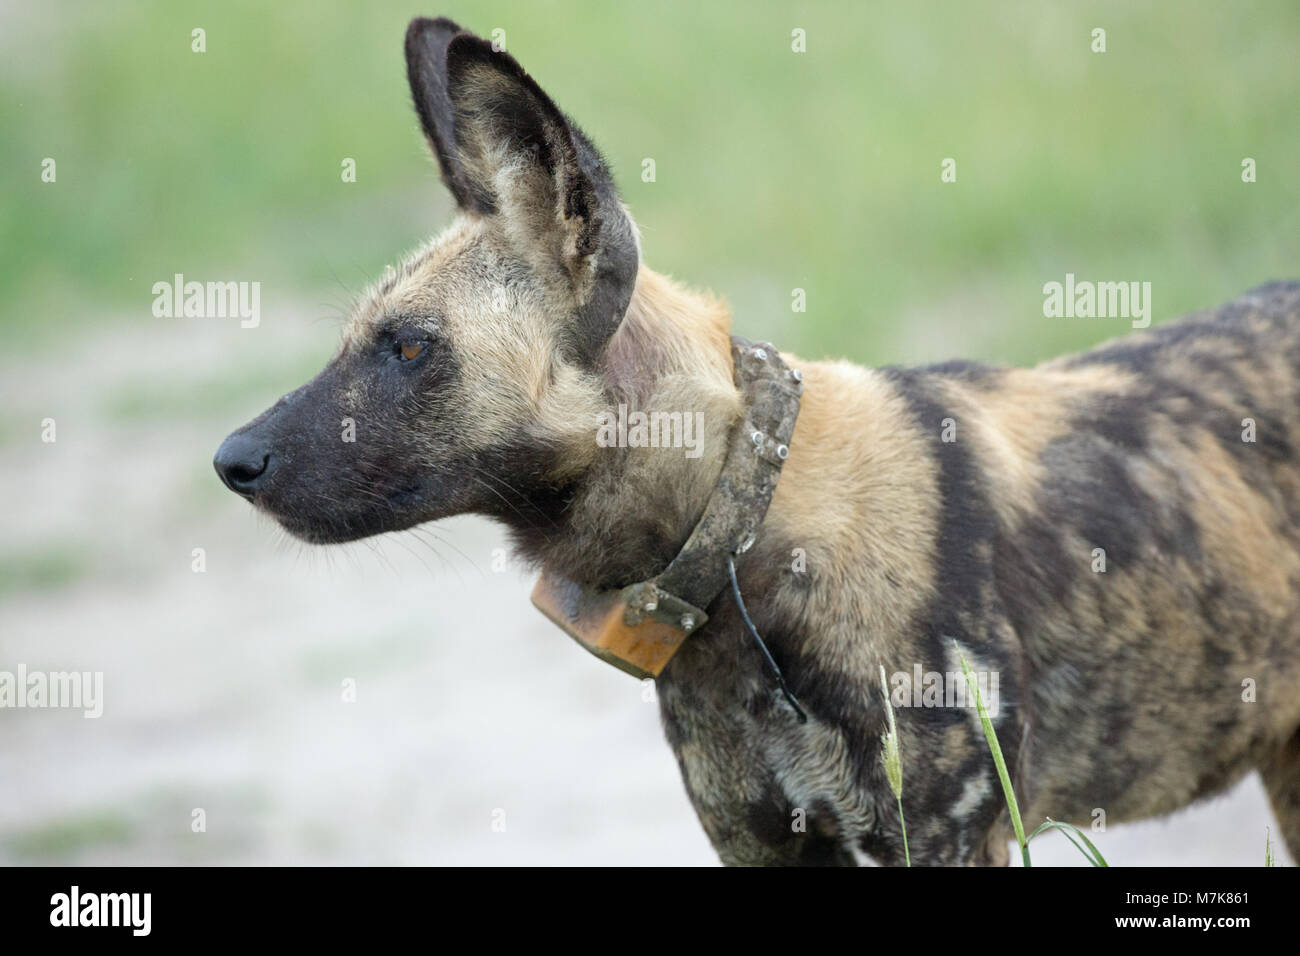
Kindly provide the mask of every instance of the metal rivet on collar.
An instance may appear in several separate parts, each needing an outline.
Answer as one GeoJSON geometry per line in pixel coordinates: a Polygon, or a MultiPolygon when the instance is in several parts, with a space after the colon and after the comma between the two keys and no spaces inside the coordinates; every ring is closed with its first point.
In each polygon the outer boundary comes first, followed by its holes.
{"type": "Polygon", "coordinates": [[[694,615],[688,613],[682,616],[680,620],[681,629],[687,632],[692,631],[696,623],[695,620],[694,615]]]}
{"type": "Polygon", "coordinates": [[[776,451],[776,456],[784,461],[788,456],[789,450],[788,446],[782,444],[777,446],[776,451]]]}
{"type": "Polygon", "coordinates": [[[761,361],[766,361],[767,357],[768,357],[766,351],[762,348],[755,348],[752,353],[754,357],[761,361]]]}
{"type": "Polygon", "coordinates": [[[765,439],[764,434],[760,431],[754,431],[751,437],[754,445],[761,447],[765,439]]]}
{"type": "Polygon", "coordinates": [[[790,370],[790,377],[796,382],[802,382],[803,375],[799,369],[790,370]]]}

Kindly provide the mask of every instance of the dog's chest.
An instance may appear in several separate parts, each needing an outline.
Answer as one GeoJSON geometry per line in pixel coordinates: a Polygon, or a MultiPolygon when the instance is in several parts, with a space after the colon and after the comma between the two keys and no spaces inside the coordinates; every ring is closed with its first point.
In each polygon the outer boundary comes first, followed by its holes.
{"type": "Polygon", "coordinates": [[[871,831],[875,815],[870,795],[859,786],[850,747],[840,732],[814,717],[802,724],[751,650],[738,642],[729,656],[694,648],[684,649],[660,678],[657,687],[665,734],[676,755],[688,795],[707,834],[725,863],[749,865],[809,862],[844,863],[860,862],[859,837],[871,831]]]}

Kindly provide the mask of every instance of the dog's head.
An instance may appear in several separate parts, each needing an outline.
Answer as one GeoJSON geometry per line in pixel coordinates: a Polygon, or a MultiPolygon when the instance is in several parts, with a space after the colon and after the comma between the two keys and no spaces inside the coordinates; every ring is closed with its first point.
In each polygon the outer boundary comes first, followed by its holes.
{"type": "Polygon", "coordinates": [[[593,424],[602,388],[599,369],[606,344],[621,322],[637,279],[637,235],[598,152],[511,56],[447,20],[416,19],[407,30],[405,49],[409,82],[419,120],[459,210],[454,224],[377,285],[351,316],[338,353],[320,374],[228,437],[216,453],[215,468],[227,486],[276,518],[291,533],[310,542],[338,542],[403,528],[460,512],[515,513],[558,495],[591,454],[593,424]]]}

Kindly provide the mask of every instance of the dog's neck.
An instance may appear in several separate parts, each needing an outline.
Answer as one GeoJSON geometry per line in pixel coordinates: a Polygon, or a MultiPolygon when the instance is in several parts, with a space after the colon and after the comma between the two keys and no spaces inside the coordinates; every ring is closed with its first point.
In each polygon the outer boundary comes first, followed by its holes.
{"type": "Polygon", "coordinates": [[[519,550],[534,563],[549,566],[582,583],[600,587],[619,587],[657,574],[674,557],[698,521],[721,471],[730,431],[741,414],[741,398],[733,379],[729,334],[730,312],[719,300],[689,291],[643,266],[624,319],[605,351],[603,391],[596,405],[575,410],[573,458],[584,461],[586,467],[549,502],[547,522],[511,523],[519,550]],[[693,447],[663,447],[668,441],[661,435],[660,447],[610,447],[597,441],[597,424],[603,414],[616,421],[638,411],[669,413],[692,428],[693,447]]]}

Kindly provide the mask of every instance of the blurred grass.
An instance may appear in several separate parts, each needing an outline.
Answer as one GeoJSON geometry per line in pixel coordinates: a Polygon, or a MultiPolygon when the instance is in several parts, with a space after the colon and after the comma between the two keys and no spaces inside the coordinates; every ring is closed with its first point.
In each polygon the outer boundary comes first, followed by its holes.
{"type": "Polygon", "coordinates": [[[53,591],[66,587],[90,573],[91,564],[82,550],[71,545],[53,545],[38,553],[27,552],[20,554],[0,554],[0,597],[12,594],[53,591]]]}
{"type": "MultiPolygon", "coordinates": [[[[268,381],[276,381],[286,384],[307,381],[317,373],[329,354],[321,355],[319,349],[305,350],[288,354],[274,352],[256,363],[211,370],[191,378],[184,388],[178,388],[174,380],[161,377],[155,380],[134,378],[105,392],[101,397],[100,407],[103,414],[115,423],[127,425],[148,425],[177,420],[193,422],[228,414],[225,410],[245,401],[268,381]]],[[[322,329],[322,339],[328,338],[322,329]]]]}
{"type": "Polygon", "coordinates": [[[111,810],[101,810],[67,817],[27,831],[13,834],[1,842],[5,855],[19,861],[47,863],[53,860],[61,860],[80,852],[100,847],[128,845],[133,839],[133,828],[129,820],[119,812],[111,810]]]}
{"type": "MultiPolygon", "coordinates": [[[[211,804],[206,810],[223,822],[220,834],[195,833],[191,828],[194,795],[164,784],[134,792],[119,807],[97,805],[80,812],[54,814],[46,822],[24,829],[0,833],[0,859],[11,865],[94,865],[103,860],[121,859],[134,852],[137,858],[165,859],[177,864],[219,864],[266,843],[266,835],[256,830],[271,805],[261,788],[235,783],[206,792],[211,804]]],[[[321,835],[310,830],[293,834],[301,846],[328,845],[321,835]]]]}
{"type": "MultiPolygon", "coordinates": [[[[608,154],[642,228],[648,263],[729,297],[740,329],[806,354],[834,353],[877,364],[942,358],[958,350],[992,361],[1030,361],[1127,331],[1125,322],[1043,319],[1041,284],[1065,275],[1152,281],[1156,321],[1224,300],[1265,279],[1300,273],[1297,94],[1300,9],[1294,2],[1073,3],[912,4],[451,2],[426,9],[406,3],[126,3],[25,5],[0,12],[0,129],[4,129],[0,240],[0,333],[7,348],[36,353],[72,333],[154,320],[150,285],[181,271],[191,278],[261,280],[265,303],[296,298],[315,308],[324,289],[336,310],[385,264],[446,223],[450,210],[410,111],[400,44],[410,15],[447,13],[478,33],[505,28],[508,47],[608,154]],[[790,313],[790,289],[807,289],[808,313],[790,313]],[[1257,159],[1259,182],[1240,182],[1241,157],[1257,159]],[[957,159],[958,183],[940,183],[940,160],[957,159]],[[41,159],[57,159],[58,183],[40,182],[41,159]],[[342,158],[357,159],[358,183],[340,182],[342,158]],[[1090,52],[1090,30],[1106,28],[1108,52],[1090,52]],[[191,28],[206,29],[207,53],[190,52],[191,28]],[[657,183],[640,182],[642,158],[656,159],[657,183]],[[807,53],[790,51],[792,28],[807,30],[807,53]]],[[[151,397],[117,399],[128,417],[151,397]]]]}

